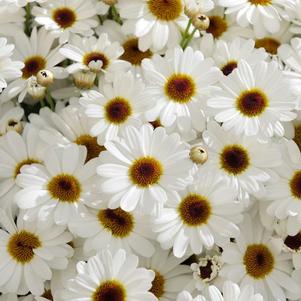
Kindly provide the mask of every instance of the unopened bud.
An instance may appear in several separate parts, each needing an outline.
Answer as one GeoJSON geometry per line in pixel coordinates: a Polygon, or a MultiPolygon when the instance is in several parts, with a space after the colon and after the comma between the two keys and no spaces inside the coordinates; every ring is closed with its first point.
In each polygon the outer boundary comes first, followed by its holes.
{"type": "Polygon", "coordinates": [[[27,84],[27,93],[32,96],[33,99],[35,100],[39,100],[44,98],[46,93],[46,87],[42,86],[37,82],[37,78],[33,76],[29,78],[27,84]]]}
{"type": "Polygon", "coordinates": [[[110,6],[114,5],[119,1],[117,0],[102,0],[104,3],[110,6]]]}
{"type": "Polygon", "coordinates": [[[89,71],[80,71],[74,74],[73,73],[74,81],[75,85],[80,89],[89,89],[92,87],[93,87],[96,76],[97,75],[93,72],[89,71]]]}
{"type": "Polygon", "coordinates": [[[204,147],[200,146],[196,146],[192,148],[189,155],[190,155],[190,158],[194,163],[199,164],[204,164],[208,159],[208,154],[204,147]]]}
{"type": "Polygon", "coordinates": [[[51,71],[47,70],[40,70],[37,74],[37,82],[41,85],[46,87],[52,84],[54,80],[53,73],[51,71]]]}
{"type": "Polygon", "coordinates": [[[205,30],[209,28],[210,24],[210,20],[208,16],[204,14],[197,14],[191,19],[192,23],[196,29],[201,30],[205,30]]]}

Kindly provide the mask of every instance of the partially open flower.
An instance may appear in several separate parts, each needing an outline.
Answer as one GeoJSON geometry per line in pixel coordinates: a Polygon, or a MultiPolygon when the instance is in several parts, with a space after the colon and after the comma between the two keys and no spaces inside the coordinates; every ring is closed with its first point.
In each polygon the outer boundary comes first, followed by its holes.
{"type": "Polygon", "coordinates": [[[93,72],[87,71],[80,71],[74,74],[73,75],[75,86],[81,89],[89,89],[92,87],[93,87],[96,76],[97,75],[93,72]]]}
{"type": "Polygon", "coordinates": [[[33,76],[28,80],[27,85],[27,92],[33,99],[38,100],[43,99],[46,93],[46,87],[42,86],[37,82],[37,78],[33,76]]]}
{"type": "Polygon", "coordinates": [[[48,70],[44,69],[46,70],[40,70],[37,74],[37,80],[38,84],[42,85],[42,86],[46,87],[52,84],[54,80],[54,77],[52,72],[48,70]]]}

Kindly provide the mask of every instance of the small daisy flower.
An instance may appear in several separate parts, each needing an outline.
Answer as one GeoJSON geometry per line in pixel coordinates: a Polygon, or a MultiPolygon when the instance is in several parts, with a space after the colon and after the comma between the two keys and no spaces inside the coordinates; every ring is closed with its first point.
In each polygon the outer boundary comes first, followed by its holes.
{"type": "Polygon", "coordinates": [[[9,101],[1,105],[0,106],[0,136],[4,135],[9,131],[15,131],[19,133],[23,132],[23,126],[21,121],[23,117],[24,113],[24,111],[21,107],[16,105],[12,102],[9,101]]]}
{"type": "Polygon", "coordinates": [[[285,301],[287,291],[292,292],[298,292],[299,288],[296,282],[290,277],[291,267],[290,257],[283,254],[282,251],[271,236],[271,232],[265,230],[256,216],[251,220],[250,215],[245,215],[244,221],[241,225],[241,232],[240,236],[236,238],[236,242],[227,244],[223,246],[223,252],[222,256],[224,263],[222,270],[219,272],[224,276],[242,286],[247,285],[253,285],[256,293],[260,293],[266,301],[270,301],[274,300],[285,301]]]}
{"type": "Polygon", "coordinates": [[[101,152],[100,157],[102,164],[98,167],[97,171],[100,176],[104,178],[100,185],[101,191],[110,195],[109,207],[113,209],[120,206],[124,210],[129,212],[138,209],[143,212],[149,214],[158,214],[167,200],[167,195],[175,191],[183,189],[192,179],[191,175],[193,164],[189,159],[189,149],[187,144],[180,142],[180,138],[177,134],[167,135],[164,128],[160,127],[153,130],[152,125],[143,125],[139,130],[130,126],[125,129],[124,133],[121,137],[120,141],[110,141],[104,144],[108,152],[101,152]]]}
{"type": "Polygon", "coordinates": [[[14,205],[10,197],[4,197],[9,193],[13,195],[20,189],[16,181],[17,177],[20,173],[23,166],[28,165],[42,163],[44,155],[44,147],[39,137],[37,129],[28,124],[21,135],[14,131],[10,131],[3,136],[0,141],[0,172],[1,176],[0,185],[0,193],[2,204],[2,208],[7,206],[13,209],[14,205]]]}
{"type": "Polygon", "coordinates": [[[85,217],[79,221],[74,221],[70,226],[73,233],[86,239],[84,245],[84,250],[88,255],[91,250],[99,251],[109,245],[115,250],[121,248],[125,249],[129,253],[135,253],[142,256],[148,257],[152,256],[155,251],[153,244],[148,239],[153,237],[150,226],[151,224],[149,218],[133,212],[127,212],[118,207],[115,209],[110,209],[104,204],[96,209],[91,209],[85,217]]]}
{"type": "Polygon", "coordinates": [[[85,146],[87,151],[87,155],[86,160],[87,162],[94,158],[97,158],[100,153],[105,149],[103,145],[98,144],[97,138],[90,135],[90,131],[92,127],[93,123],[90,118],[87,117],[82,106],[79,105],[78,102],[73,102],[72,104],[56,112],[52,112],[49,108],[42,108],[38,114],[31,114],[29,117],[31,123],[40,129],[39,135],[44,142],[49,146],[56,146],[58,145],[63,146],[72,143],[85,146]]]}
{"type": "Polygon", "coordinates": [[[220,78],[222,74],[215,66],[214,68],[212,59],[204,59],[203,54],[199,51],[194,51],[189,47],[184,50],[177,48],[170,52],[170,56],[163,58],[156,54],[151,60],[145,59],[142,64],[147,84],[145,91],[145,99],[156,99],[156,105],[146,113],[147,118],[151,121],[159,120],[163,126],[171,126],[175,123],[180,132],[188,132],[192,130],[201,131],[205,128],[205,118],[202,110],[202,106],[212,87],[220,78]]]}
{"type": "Polygon", "coordinates": [[[143,268],[138,268],[138,257],[131,254],[127,254],[122,248],[114,252],[104,249],[102,252],[92,257],[86,262],[79,262],[77,266],[77,276],[69,281],[68,289],[63,292],[61,298],[64,301],[75,300],[80,298],[89,301],[132,301],[139,300],[156,301],[155,296],[147,291],[151,288],[151,283],[154,278],[154,272],[143,268]]]}
{"type": "Polygon", "coordinates": [[[155,51],[159,51],[166,47],[170,48],[173,47],[179,43],[181,39],[181,29],[185,29],[188,19],[184,13],[184,4],[183,0],[173,0],[169,1],[161,0],[149,0],[135,1],[119,0],[117,4],[121,17],[125,19],[123,27],[124,32],[128,34],[133,34],[139,38],[139,49],[145,51],[150,48],[155,51]]]}
{"type": "Polygon", "coordinates": [[[230,132],[226,132],[214,122],[208,124],[208,129],[203,134],[203,139],[208,148],[208,159],[203,168],[209,173],[213,173],[215,177],[223,179],[229,187],[236,191],[240,200],[248,201],[250,195],[259,193],[264,191],[263,184],[271,178],[269,169],[273,167],[282,165],[281,156],[279,151],[268,143],[262,145],[254,138],[238,135],[234,135],[230,132]]]}
{"type": "Polygon", "coordinates": [[[174,301],[178,293],[185,288],[188,283],[190,279],[190,271],[189,267],[185,265],[181,265],[185,258],[180,259],[174,257],[172,253],[168,250],[162,250],[158,245],[154,254],[151,258],[145,258],[140,257],[139,266],[149,269],[155,272],[155,277],[152,282],[152,285],[149,291],[154,294],[158,301],[174,301]]]}
{"type": "Polygon", "coordinates": [[[17,179],[17,183],[22,188],[15,196],[15,200],[19,207],[26,210],[25,218],[32,219],[38,218],[43,221],[53,222],[59,225],[67,225],[74,219],[86,212],[85,203],[99,197],[94,192],[94,182],[96,170],[97,159],[91,160],[85,164],[86,158],[86,148],[75,144],[70,144],[62,148],[56,147],[48,149],[44,161],[44,166],[38,164],[27,168],[23,168],[17,179]]]}
{"type": "Polygon", "coordinates": [[[88,117],[95,121],[95,123],[92,127],[90,132],[92,136],[98,136],[98,142],[103,144],[107,141],[113,140],[125,130],[127,126],[132,126],[139,127],[141,124],[141,118],[143,121],[145,111],[152,107],[154,100],[150,100],[145,97],[145,90],[144,83],[140,80],[135,78],[132,73],[128,72],[129,73],[115,74],[113,83],[104,83],[102,87],[100,87],[99,91],[91,90],[82,92],[82,96],[80,99],[80,104],[85,108],[85,112],[88,117]]]}
{"type": "Polygon", "coordinates": [[[71,234],[65,231],[65,227],[54,226],[50,227],[48,226],[38,227],[38,223],[25,221],[23,214],[18,215],[17,224],[1,210],[1,222],[4,228],[0,230],[1,236],[0,242],[1,256],[2,258],[0,266],[1,275],[0,280],[1,286],[8,292],[15,292],[22,295],[30,292],[36,295],[41,295],[44,291],[44,284],[45,280],[50,280],[52,276],[51,268],[58,269],[64,269],[68,262],[67,257],[73,249],[67,244],[72,238],[71,234]]]}
{"type": "Polygon", "coordinates": [[[44,28],[38,30],[35,26],[31,33],[31,37],[29,38],[22,32],[17,32],[14,38],[16,48],[14,52],[14,57],[24,63],[24,67],[22,69],[22,77],[11,82],[3,92],[0,97],[3,101],[7,101],[18,95],[18,101],[22,102],[27,93],[28,82],[37,76],[38,72],[46,69],[52,72],[55,78],[63,78],[67,75],[62,67],[56,66],[57,65],[64,60],[64,56],[60,55],[57,48],[52,49],[55,38],[50,34],[46,32],[44,28]]]}
{"type": "Polygon", "coordinates": [[[193,254],[200,254],[205,246],[206,249],[212,249],[216,241],[218,241],[220,236],[225,237],[235,237],[239,235],[239,229],[236,224],[242,220],[242,204],[235,201],[235,192],[231,189],[221,187],[221,183],[212,175],[201,175],[196,179],[194,184],[177,194],[174,193],[168,200],[162,212],[161,216],[155,219],[153,230],[158,233],[157,239],[165,250],[173,246],[173,252],[175,256],[181,258],[185,253],[193,254]]]}
{"type": "Polygon", "coordinates": [[[93,32],[92,28],[96,27],[98,23],[94,17],[97,12],[94,7],[94,3],[90,0],[52,0],[51,2],[47,1],[33,8],[32,12],[35,17],[35,21],[39,24],[43,26],[46,30],[51,31],[58,37],[61,44],[68,41],[71,33],[80,34],[86,36],[91,36],[93,32]]]}
{"type": "Polygon", "coordinates": [[[227,8],[226,10],[226,14],[235,14],[237,23],[241,26],[245,27],[252,23],[256,34],[259,38],[264,36],[267,32],[271,33],[275,33],[280,30],[282,22],[280,21],[285,20],[289,21],[290,19],[286,9],[294,7],[294,1],[290,0],[285,0],[281,1],[275,0],[239,0],[234,2],[230,0],[218,0],[218,4],[227,8]]]}
{"type": "Polygon", "coordinates": [[[75,62],[66,68],[68,72],[72,74],[81,70],[87,71],[89,70],[96,73],[104,73],[107,80],[112,80],[115,72],[127,71],[129,64],[119,59],[124,51],[118,42],[111,43],[106,33],[104,33],[99,36],[98,40],[96,37],[82,38],[77,35],[72,36],[70,41],[60,49],[60,53],[69,59],[75,62]]]}
{"type": "Polygon", "coordinates": [[[295,99],[288,88],[289,81],[279,69],[276,62],[260,62],[252,66],[243,59],[238,63],[238,67],[228,76],[221,79],[222,90],[215,90],[215,94],[208,100],[207,105],[215,110],[215,117],[216,121],[223,123],[223,127],[227,130],[232,130],[239,134],[243,133],[248,136],[253,136],[257,135],[263,139],[265,137],[272,137],[273,135],[284,136],[284,129],[281,122],[287,122],[296,118],[296,114],[292,111],[296,106],[295,99]]]}

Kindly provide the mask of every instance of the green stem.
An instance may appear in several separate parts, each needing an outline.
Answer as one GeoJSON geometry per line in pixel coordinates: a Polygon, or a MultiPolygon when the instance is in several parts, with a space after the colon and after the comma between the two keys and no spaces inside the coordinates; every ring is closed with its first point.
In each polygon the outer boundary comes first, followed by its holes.
{"type": "Polygon", "coordinates": [[[192,39],[194,35],[197,30],[196,27],[192,32],[187,38],[183,44],[184,45],[181,45],[184,50],[188,45],[192,39]]]}
{"type": "Polygon", "coordinates": [[[51,110],[54,111],[55,109],[55,105],[54,101],[49,92],[49,91],[48,89],[46,93],[46,97],[47,103],[48,103],[51,110]]]}
{"type": "Polygon", "coordinates": [[[115,6],[113,4],[110,8],[109,13],[109,15],[111,15],[113,20],[120,24],[121,26],[122,24],[123,23],[117,10],[115,6]]]}
{"type": "Polygon", "coordinates": [[[40,101],[41,105],[41,108],[45,107],[46,105],[44,98],[43,97],[40,101]]]}
{"type": "Polygon", "coordinates": [[[31,30],[31,8],[30,3],[26,3],[28,4],[25,7],[25,30],[24,30],[27,36],[30,36],[31,30]]]}
{"type": "Polygon", "coordinates": [[[187,24],[186,28],[183,34],[182,35],[182,39],[180,43],[180,45],[183,49],[183,46],[186,40],[189,35],[189,30],[191,26],[192,22],[190,18],[187,24]]]}

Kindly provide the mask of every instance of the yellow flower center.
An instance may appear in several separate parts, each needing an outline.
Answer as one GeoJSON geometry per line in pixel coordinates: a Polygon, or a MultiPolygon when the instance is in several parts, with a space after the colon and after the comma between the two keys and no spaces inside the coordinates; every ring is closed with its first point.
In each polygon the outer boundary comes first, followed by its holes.
{"type": "Polygon", "coordinates": [[[132,108],[129,102],[129,101],[124,98],[120,97],[116,97],[108,102],[105,106],[105,117],[108,122],[116,124],[121,124],[127,121],[127,120],[132,114],[132,108]]]}
{"type": "Polygon", "coordinates": [[[39,71],[45,69],[46,65],[46,61],[42,56],[36,55],[37,56],[27,57],[29,58],[25,59],[24,64],[25,65],[21,71],[22,71],[22,77],[23,79],[27,79],[32,76],[36,76],[39,71]]]}
{"type": "Polygon", "coordinates": [[[255,48],[263,48],[269,53],[273,55],[276,55],[279,47],[281,44],[280,42],[273,38],[264,38],[260,39],[257,39],[255,42],[255,48]]]}
{"type": "Polygon", "coordinates": [[[62,7],[54,10],[52,14],[52,18],[61,28],[65,29],[71,27],[76,22],[77,18],[76,13],[71,8],[67,7],[62,7]]]}
{"type": "Polygon", "coordinates": [[[34,164],[38,164],[42,162],[36,159],[27,158],[29,159],[27,159],[26,159],[18,163],[15,168],[14,175],[15,180],[16,178],[19,174],[20,174],[21,170],[22,167],[26,165],[34,164]]]}
{"type": "Polygon", "coordinates": [[[99,285],[95,292],[93,293],[92,297],[92,301],[127,301],[126,290],[123,285],[119,282],[115,280],[107,280],[99,285]]]}
{"type": "Polygon", "coordinates": [[[272,0],[249,0],[250,3],[254,5],[258,5],[265,6],[270,5],[272,2],[272,0]]]}
{"type": "Polygon", "coordinates": [[[22,264],[29,263],[34,257],[34,252],[33,250],[42,246],[42,245],[39,238],[34,234],[23,230],[12,235],[9,240],[8,243],[7,248],[8,252],[14,260],[22,264]]]}
{"type": "Polygon", "coordinates": [[[212,34],[214,38],[218,39],[219,38],[223,35],[223,33],[227,31],[228,27],[228,25],[225,19],[219,16],[210,16],[209,18],[210,20],[210,24],[206,31],[208,33],[212,34]]]}
{"type": "Polygon", "coordinates": [[[175,20],[180,17],[181,13],[183,12],[183,8],[184,8],[181,0],[150,0],[146,3],[148,4],[149,11],[158,19],[162,21],[171,21],[175,20]]]}
{"type": "Polygon", "coordinates": [[[159,272],[155,271],[155,277],[153,281],[152,282],[152,286],[150,290],[149,291],[153,294],[159,299],[164,293],[165,289],[165,280],[164,278],[159,272]]]}
{"type": "Polygon", "coordinates": [[[301,170],[298,171],[297,170],[291,179],[289,183],[290,187],[291,193],[295,198],[301,199],[301,170]]]}
{"type": "Polygon", "coordinates": [[[97,143],[97,137],[93,137],[89,135],[81,135],[83,136],[79,136],[75,141],[76,144],[85,146],[87,150],[87,154],[86,161],[87,162],[94,158],[97,158],[100,153],[105,150],[105,147],[97,143]]]}

